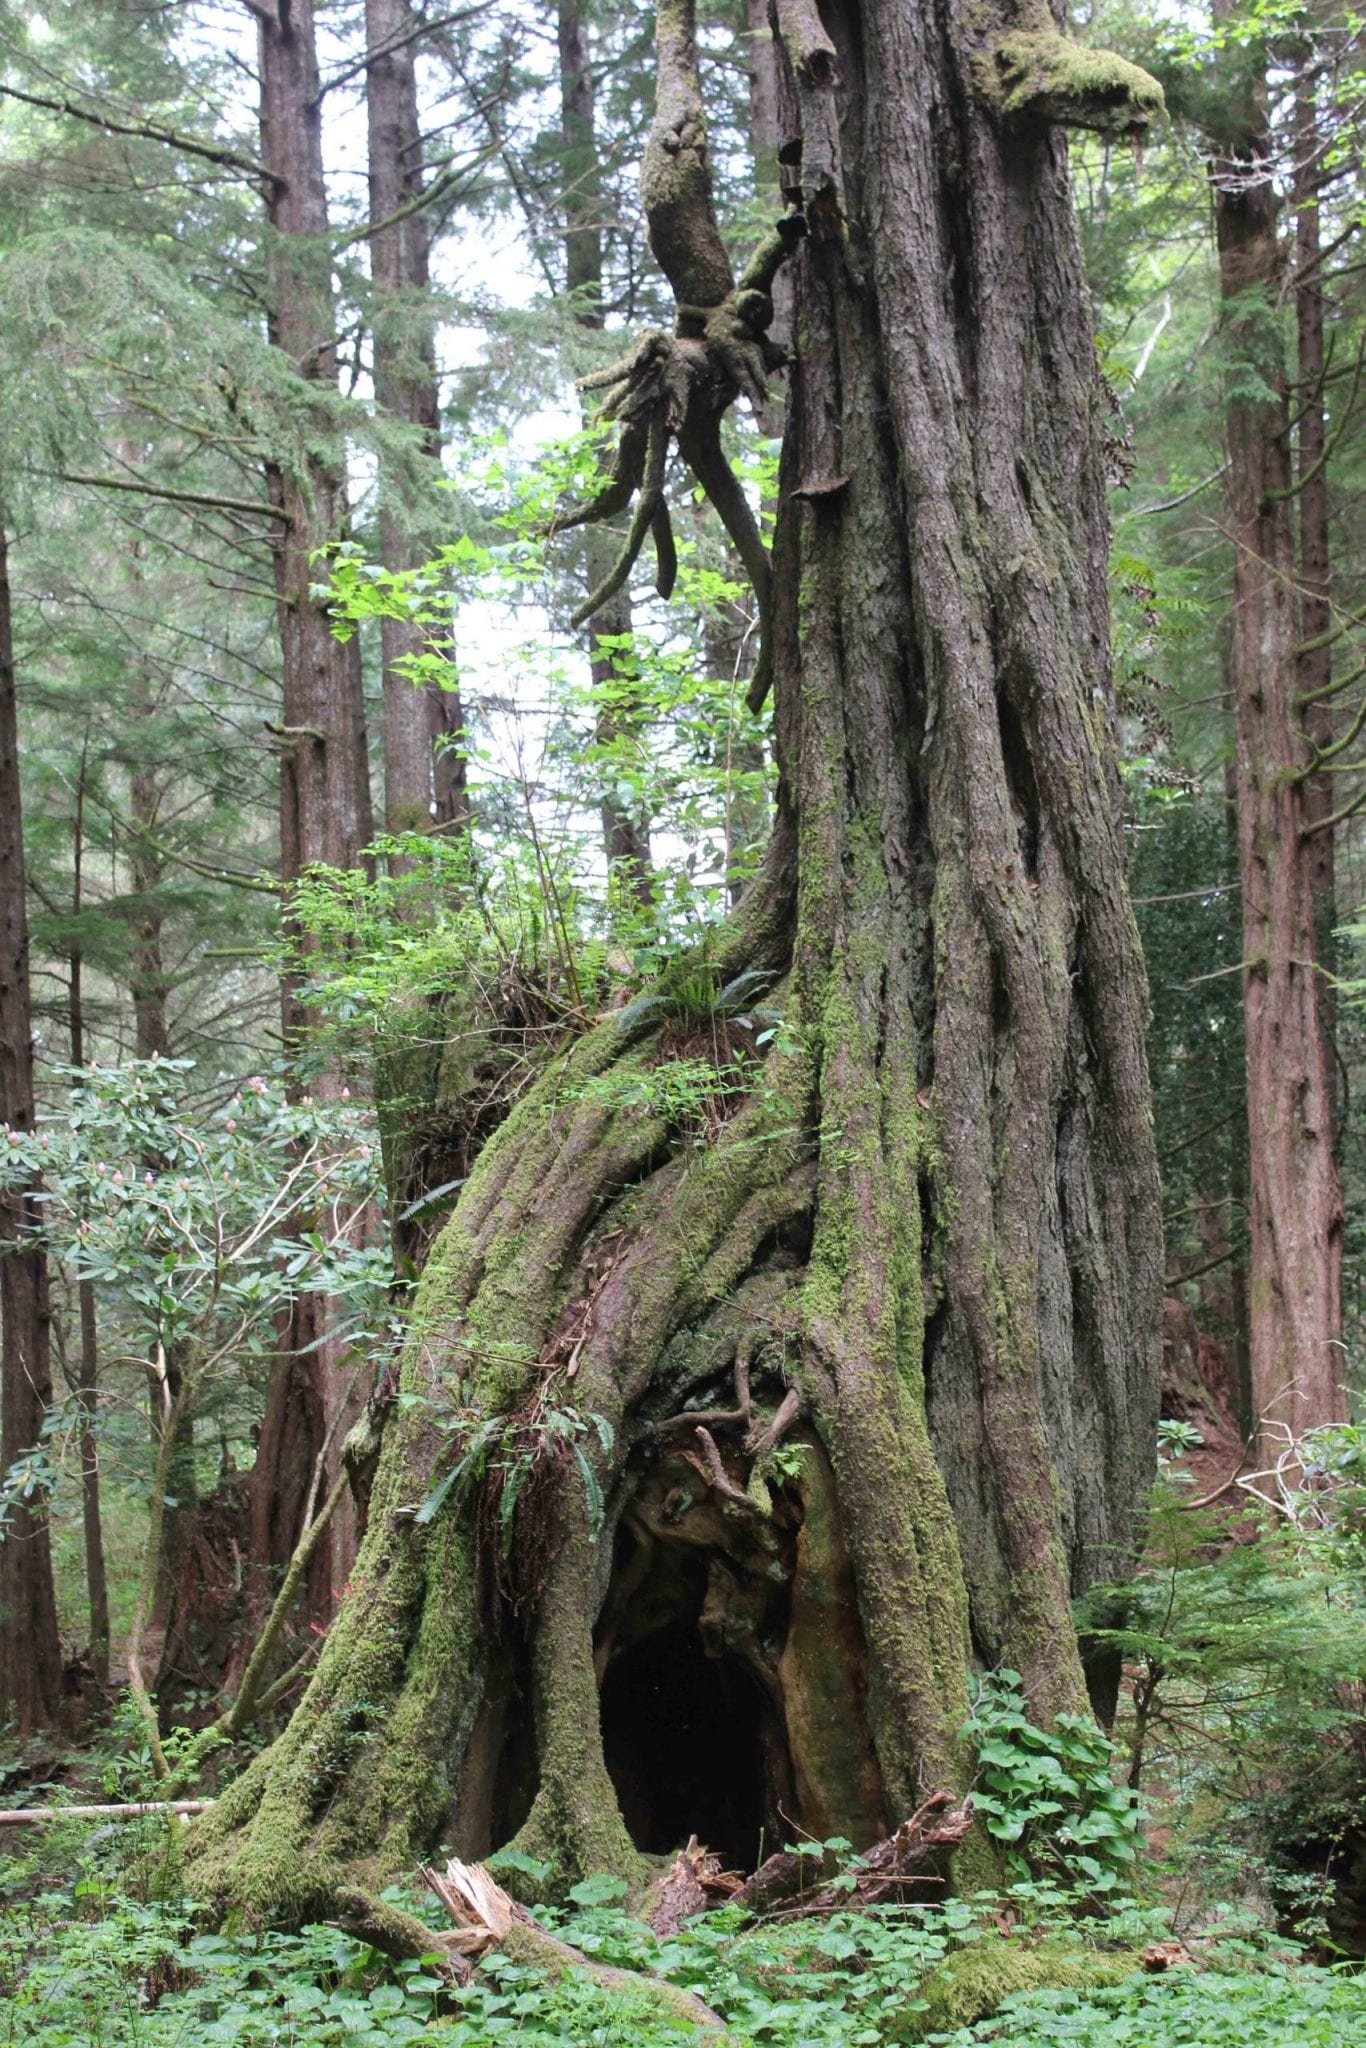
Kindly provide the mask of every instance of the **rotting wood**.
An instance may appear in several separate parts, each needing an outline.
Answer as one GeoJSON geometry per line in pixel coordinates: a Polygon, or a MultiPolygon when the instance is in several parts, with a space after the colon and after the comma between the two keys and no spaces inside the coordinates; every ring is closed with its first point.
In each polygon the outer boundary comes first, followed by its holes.
{"type": "Polygon", "coordinates": [[[694,1834],[653,1892],[644,1914],[657,1935],[675,1935],[687,1920],[731,1901],[742,1889],[743,1881],[737,1872],[724,1870],[721,1858],[700,1844],[694,1834]]]}
{"type": "Polygon", "coordinates": [[[973,1810],[970,1798],[957,1803],[953,1794],[943,1791],[934,1794],[892,1834],[863,1854],[850,1869],[855,1882],[826,1881],[816,1853],[784,1851],[770,1857],[734,1895],[736,1902],[761,1915],[781,1909],[794,1917],[903,1901],[907,1886],[944,1882],[942,1871],[933,1867],[938,1853],[958,1847],[972,1828],[973,1810]],[[821,1881],[808,1892],[805,1888],[819,1868],[821,1881]]]}

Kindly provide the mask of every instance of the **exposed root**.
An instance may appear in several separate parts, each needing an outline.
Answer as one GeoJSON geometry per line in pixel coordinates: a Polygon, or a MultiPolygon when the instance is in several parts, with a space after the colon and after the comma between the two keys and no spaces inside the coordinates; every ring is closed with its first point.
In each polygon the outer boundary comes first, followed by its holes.
{"type": "Polygon", "coordinates": [[[451,1983],[462,1984],[468,1982],[473,1972],[451,1936],[435,1933],[421,1921],[358,1887],[341,1887],[336,1894],[336,1924],[388,1956],[401,1960],[440,1955],[440,1969],[451,1983]]]}
{"type": "Polygon", "coordinates": [[[674,334],[650,329],[630,356],[581,380],[580,388],[605,392],[598,417],[622,422],[610,477],[595,496],[552,521],[551,531],[614,519],[637,499],[625,543],[606,575],[573,614],[572,625],[583,626],[625,586],[649,533],[655,538],[657,590],[667,599],[678,571],[673,531],[664,494],[669,445],[673,441],[720,517],[754,590],[760,626],[759,652],[748,700],[757,711],[767,694],[771,673],[769,556],[748,500],[721,447],[721,421],[734,400],[745,395],[758,412],[765,402],[768,377],[785,359],[768,335],[774,311],[770,292],[779,267],[806,232],[804,215],[795,210],[776,224],[736,281],[716,220],[707,165],[705,124],[691,11],[659,9],[657,106],[642,173],[642,192],[654,250],[674,292],[677,311],[674,334]]]}
{"type": "Polygon", "coordinates": [[[751,1497],[733,1484],[726,1473],[714,1438],[705,1427],[699,1426],[694,1432],[700,1444],[714,1490],[726,1500],[751,1515],[759,1515],[763,1511],[751,1497]]]}
{"type": "Polygon", "coordinates": [[[745,1452],[758,1462],[763,1460],[781,1441],[798,1417],[801,1406],[801,1394],[795,1386],[787,1390],[772,1419],[764,1428],[756,1424],[749,1430],[744,1443],[745,1452]]]}

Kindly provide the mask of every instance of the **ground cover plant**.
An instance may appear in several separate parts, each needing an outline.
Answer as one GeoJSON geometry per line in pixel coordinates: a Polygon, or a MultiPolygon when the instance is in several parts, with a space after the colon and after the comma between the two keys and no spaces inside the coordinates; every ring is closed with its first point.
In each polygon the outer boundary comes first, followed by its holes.
{"type": "MultiPolygon", "coordinates": [[[[588,1880],[562,1909],[541,1909],[542,1922],[592,1961],[629,1973],[610,1986],[572,1969],[557,1978],[505,1956],[494,1956],[470,1985],[452,1986],[434,1925],[432,1955],[395,1961],[336,1924],[282,1932],[205,1932],[186,1903],[154,1895],[169,1874],[164,1826],[157,1822],[114,1886],[90,1874],[34,1887],[13,1862],[3,1867],[9,1903],[0,1944],[0,2043],[16,2048],[380,2048],[419,2040],[467,2048],[528,2041],[549,2048],[691,2048],[708,2035],[660,2011],[659,1980],[699,1993],[726,2025],[720,2038],[741,2048],[884,2048],[921,2041],[939,2048],[1034,2048],[1059,2039],[1110,2048],[1347,2048],[1366,2039],[1366,1982],[1357,1970],[1323,1968],[1268,1932],[1229,1919],[1156,1975],[1142,1964],[1171,1931],[1161,1910],[1115,1909],[1102,1918],[1078,1919],[1060,1894],[1035,1886],[959,1901],[748,1926],[732,1907],[705,1915],[664,1938],[620,1909],[617,1880],[588,1880]]],[[[107,1828],[75,1851],[75,1867],[90,1873],[110,1857],[107,1828]]],[[[394,1901],[423,1911],[420,1900],[396,1892],[394,1901]]]]}

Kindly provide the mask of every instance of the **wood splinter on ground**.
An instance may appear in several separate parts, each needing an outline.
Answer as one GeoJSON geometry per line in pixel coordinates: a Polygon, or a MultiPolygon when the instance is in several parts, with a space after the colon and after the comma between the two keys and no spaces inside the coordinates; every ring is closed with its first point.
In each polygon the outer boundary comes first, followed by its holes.
{"type": "Polygon", "coordinates": [[[423,1879],[445,1907],[453,1922],[453,1930],[444,1937],[444,1944],[475,1963],[491,1948],[502,1944],[518,1913],[514,1902],[481,1865],[469,1865],[451,1857],[443,1873],[429,1866],[422,1870],[423,1879]]]}
{"type": "Polygon", "coordinates": [[[541,1927],[527,1910],[509,1897],[482,1865],[467,1865],[452,1857],[442,1872],[426,1866],[421,1875],[452,1917],[454,1931],[439,1940],[465,1968],[478,1963],[494,1947],[504,1950],[514,1961],[533,1965],[553,1983],[569,1969],[580,1971],[607,1989],[649,1993],[668,2017],[710,2032],[725,2032],[724,2021],[696,1995],[645,1974],[601,1965],[541,1927]]]}

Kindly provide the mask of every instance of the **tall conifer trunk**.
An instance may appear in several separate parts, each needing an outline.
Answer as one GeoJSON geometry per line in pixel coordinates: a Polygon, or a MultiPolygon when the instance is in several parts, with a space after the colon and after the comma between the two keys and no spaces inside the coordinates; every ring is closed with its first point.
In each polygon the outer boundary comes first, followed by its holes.
{"type": "MultiPolygon", "coordinates": [[[[336,435],[325,404],[337,377],[331,257],[321,138],[321,105],[312,0],[250,0],[258,23],[261,153],[267,168],[268,321],[271,340],[318,401],[306,450],[267,469],[269,498],[285,515],[273,550],[282,661],[280,848],[287,921],[290,888],[313,863],[354,870],[373,834],[359,646],[334,638],[325,607],[313,595],[315,550],[344,536],[347,522],[346,480],[341,455],[324,452],[336,435]]],[[[302,1296],[281,1336],[281,1355],[267,1396],[253,1483],[251,1546],[258,1606],[266,1597],[265,1574],[284,1568],[310,1504],[335,1474],[346,1417],[338,1412],[346,1391],[335,1348],[326,1338],[327,1304],[321,1296],[302,1296]]],[[[324,1617],[349,1562],[346,1518],[334,1518],[329,1543],[320,1546],[309,1581],[309,1610],[324,1617]]],[[[282,995],[284,1042],[296,1054],[307,1048],[311,1016],[300,998],[300,976],[285,974],[282,995]]],[[[341,1085],[326,1065],[314,1084],[320,1090],[341,1085]]]]}
{"type": "MultiPolygon", "coordinates": [[[[0,523],[0,1130],[32,1131],[35,1124],[33,1044],[15,668],[6,530],[0,523]]],[[[58,1718],[62,1694],[62,1668],[45,1498],[41,1494],[11,1501],[0,1541],[0,1718],[13,1718],[21,1737],[58,1718]]],[[[0,1475],[38,1445],[51,1397],[49,1288],[46,1256],[32,1246],[0,1256],[0,1475]]],[[[35,1189],[0,1190],[0,1238],[20,1242],[39,1220],[35,1189]]]]}
{"type": "MultiPolygon", "coordinates": [[[[425,178],[416,81],[418,26],[410,0],[367,0],[365,16],[371,271],[374,290],[373,361],[376,401],[384,415],[420,430],[422,455],[438,464],[441,450],[440,411],[429,287],[429,224],[423,201],[425,178]]],[[[445,681],[416,687],[402,668],[403,660],[432,651],[427,630],[387,617],[381,621],[384,722],[385,824],[391,833],[464,823],[468,816],[462,710],[453,660],[445,681]]],[[[415,540],[398,493],[390,482],[382,491],[379,520],[381,561],[390,571],[415,567],[427,554],[415,540]]]]}
{"type": "MultiPolygon", "coordinates": [[[[1295,684],[1305,730],[1316,751],[1326,752],[1334,745],[1335,725],[1331,696],[1333,669],[1325,337],[1325,302],[1319,193],[1325,179],[1325,149],[1319,119],[1312,49],[1302,53],[1295,105],[1299,189],[1296,195],[1294,291],[1295,295],[1298,434],[1296,472],[1298,516],[1300,609],[1295,684]]],[[[1326,1083],[1333,1119],[1336,1151],[1337,1070],[1335,975],[1337,911],[1334,814],[1338,805],[1331,769],[1320,768],[1309,779],[1306,806],[1314,910],[1319,1020],[1325,1047],[1326,1083]]]]}
{"type": "MultiPolygon", "coordinates": [[[[87,1279],[77,1281],[79,1352],[76,1392],[80,1415],[79,1451],[81,1463],[83,1527],[89,1618],[89,1659],[97,1686],[106,1687],[109,1675],[110,1625],[107,1571],[104,1552],[100,1491],[100,1465],[97,1429],[99,1393],[99,1359],[97,1309],[93,1282],[87,1279]]],[[[72,928],[77,933],[83,904],[85,838],[84,821],[89,733],[86,729],[76,784],[73,833],[72,928]]],[[[86,1065],[82,947],[73,939],[69,960],[68,1005],[69,1060],[78,1071],[86,1065]]]]}
{"type": "Polygon", "coordinates": [[[1339,1336],[1343,1217],[1316,936],[1315,864],[1307,740],[1296,700],[1300,627],[1288,391],[1278,302],[1283,273],[1264,93],[1255,92],[1212,168],[1225,335],[1233,366],[1225,420],[1228,455],[1226,519],[1234,550],[1231,678],[1234,689],[1249,1151],[1249,1300],[1252,1402],[1265,1462],[1285,1450],[1285,1436],[1346,1417],[1339,1336]]]}
{"type": "MultiPolygon", "coordinates": [[[[1014,1665],[1040,1718],[1086,1706],[1071,1595],[1123,1567],[1153,1459],[1162,1240],[1143,1046],[1146,991],[1126,885],[1111,727],[1102,400],[1058,120],[1140,130],[1161,99],[1145,74],[1049,37],[1022,40],[1002,7],[955,16],[890,0],[781,6],[787,166],[808,234],[791,259],[798,331],[768,615],[781,788],[766,868],[708,950],[580,1039],[487,1144],[426,1267],[379,1465],[354,1585],[288,1731],[228,1792],[191,1840],[195,1893],[297,1916],[400,1867],[437,1838],[477,1854],[508,1837],[565,1876],[638,1864],[705,1811],[709,1780],[676,1702],[732,1680],[724,1746],[755,1802],[734,1852],[752,1856],[766,1816],[863,1841],[965,1771],[959,1740],[974,1656],[1014,1665]],[[661,1069],[723,1040],[750,1084],[704,1142],[655,1085],[661,1069]],[[455,1484],[451,1438],[432,1419],[467,1380],[471,1412],[499,1430],[500,1456],[455,1484]],[[783,1024],[762,1051],[737,1018],[760,985],[783,1024]],[[522,1460],[508,1557],[498,1547],[500,1475],[522,1460]],[[592,1489],[549,1415],[577,1413],[592,1489]]],[[[754,265],[738,285],[714,222],[689,0],[660,0],[658,110],[641,180],[654,249],[681,307],[675,342],[645,337],[634,373],[698,473],[744,528],[711,449],[715,415],[753,371],[768,305],[754,265]]]]}

